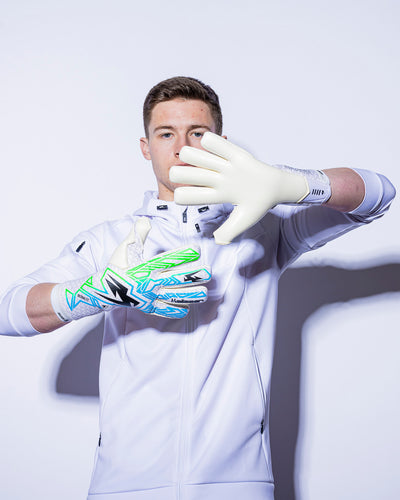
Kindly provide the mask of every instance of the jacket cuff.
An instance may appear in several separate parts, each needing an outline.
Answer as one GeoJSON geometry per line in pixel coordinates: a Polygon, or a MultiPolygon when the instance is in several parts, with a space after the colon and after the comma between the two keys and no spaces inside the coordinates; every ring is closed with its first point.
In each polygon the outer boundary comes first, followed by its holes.
{"type": "Polygon", "coordinates": [[[351,215],[368,215],[374,212],[380,203],[382,199],[383,195],[383,187],[379,175],[374,172],[368,170],[360,169],[352,169],[359,174],[362,179],[364,183],[365,189],[365,193],[364,198],[360,205],[353,210],[347,213],[351,215]]]}
{"type": "Polygon", "coordinates": [[[9,301],[9,323],[14,333],[23,336],[31,336],[40,334],[31,324],[26,312],[26,304],[27,296],[30,290],[35,285],[24,285],[15,289],[12,294],[9,301]]]}

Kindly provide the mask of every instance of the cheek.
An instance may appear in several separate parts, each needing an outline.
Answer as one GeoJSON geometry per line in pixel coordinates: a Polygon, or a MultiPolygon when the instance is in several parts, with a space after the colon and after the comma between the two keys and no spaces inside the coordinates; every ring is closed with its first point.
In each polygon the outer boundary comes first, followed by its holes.
{"type": "Polygon", "coordinates": [[[161,162],[169,157],[171,153],[171,149],[169,145],[165,143],[161,143],[156,145],[151,148],[151,155],[152,159],[161,162]]]}
{"type": "Polygon", "coordinates": [[[161,175],[163,174],[167,175],[169,168],[173,163],[171,156],[167,148],[159,147],[152,151],[151,159],[154,171],[161,175]]]}

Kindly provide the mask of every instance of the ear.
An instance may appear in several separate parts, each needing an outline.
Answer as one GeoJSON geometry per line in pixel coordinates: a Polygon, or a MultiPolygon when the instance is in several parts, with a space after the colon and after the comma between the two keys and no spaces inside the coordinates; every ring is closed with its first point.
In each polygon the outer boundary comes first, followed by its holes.
{"type": "Polygon", "coordinates": [[[140,137],[140,145],[142,153],[145,159],[150,160],[151,160],[151,156],[150,154],[148,140],[146,137],[142,137],[141,139],[140,137]]]}

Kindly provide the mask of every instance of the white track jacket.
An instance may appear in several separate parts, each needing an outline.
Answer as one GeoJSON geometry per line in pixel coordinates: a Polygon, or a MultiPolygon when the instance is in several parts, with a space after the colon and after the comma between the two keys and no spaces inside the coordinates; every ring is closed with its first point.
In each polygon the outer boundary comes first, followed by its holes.
{"type": "Polygon", "coordinates": [[[41,282],[60,282],[90,275],[104,268],[117,245],[125,238],[137,216],[149,216],[152,226],[145,247],[145,259],[164,251],[185,245],[198,245],[201,250],[201,263],[211,266],[212,274],[207,302],[192,306],[186,319],[174,320],[150,315],[128,308],[118,308],[106,313],[100,372],[100,418],[101,440],[98,446],[88,500],[273,500],[273,486],[268,424],[270,377],[272,364],[278,279],[283,270],[301,254],[381,215],[394,195],[394,189],[383,176],[363,173],[373,200],[365,201],[367,214],[347,215],[322,206],[279,206],[272,210],[258,223],[227,246],[217,246],[211,234],[226,218],[230,210],[227,206],[185,207],[158,200],[154,193],[146,193],[143,207],[134,214],[112,222],[106,222],[78,235],[56,259],[17,283],[4,296],[0,306],[0,333],[11,335],[33,335],[37,333],[30,324],[25,312],[26,295],[32,285],[41,282]]]}

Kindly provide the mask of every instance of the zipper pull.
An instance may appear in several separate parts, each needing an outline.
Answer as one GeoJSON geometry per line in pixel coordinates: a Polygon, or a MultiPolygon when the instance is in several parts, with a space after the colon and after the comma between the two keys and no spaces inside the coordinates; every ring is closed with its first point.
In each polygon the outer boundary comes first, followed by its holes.
{"type": "Polygon", "coordinates": [[[187,213],[188,207],[186,207],[186,208],[182,214],[182,217],[183,223],[187,223],[187,213]]]}

